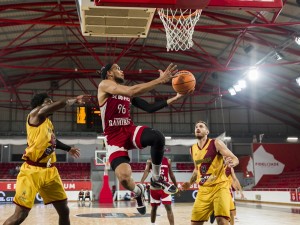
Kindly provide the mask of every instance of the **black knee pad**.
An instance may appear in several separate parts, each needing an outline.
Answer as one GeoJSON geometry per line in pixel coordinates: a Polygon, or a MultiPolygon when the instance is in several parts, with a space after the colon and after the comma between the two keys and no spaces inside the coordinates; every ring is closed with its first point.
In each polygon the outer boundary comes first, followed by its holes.
{"type": "Polygon", "coordinates": [[[151,128],[145,128],[141,136],[141,143],[143,147],[150,146],[151,146],[157,149],[163,149],[165,144],[165,138],[163,134],[159,131],[151,128]]]}

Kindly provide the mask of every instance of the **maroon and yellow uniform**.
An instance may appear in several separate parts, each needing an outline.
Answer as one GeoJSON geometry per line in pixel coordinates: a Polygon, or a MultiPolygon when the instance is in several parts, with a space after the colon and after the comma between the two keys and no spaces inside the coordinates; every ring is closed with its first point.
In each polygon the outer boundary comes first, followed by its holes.
{"type": "Polygon", "coordinates": [[[231,197],[230,200],[230,211],[232,211],[236,210],[234,202],[234,200],[232,186],[231,186],[233,182],[232,174],[231,170],[232,171],[230,167],[226,166],[225,167],[225,175],[227,176],[229,185],[230,197],[231,197]]]}
{"type": "Polygon", "coordinates": [[[21,168],[17,178],[16,189],[16,193],[14,199],[14,203],[26,208],[32,208],[37,193],[39,192],[45,204],[48,204],[57,201],[61,201],[67,199],[57,168],[52,165],[56,162],[55,147],[56,141],[52,122],[47,118],[38,125],[31,125],[29,122],[29,117],[28,115],[26,124],[27,136],[27,147],[22,158],[27,161],[21,166],[21,168]],[[38,163],[40,165],[45,165],[44,167],[34,165],[38,163]]]}
{"type": "Polygon", "coordinates": [[[191,147],[190,152],[197,169],[197,183],[199,184],[199,188],[198,193],[196,197],[195,202],[193,207],[191,220],[195,222],[206,221],[209,219],[210,214],[214,211],[216,217],[220,216],[225,217],[229,219],[230,217],[229,209],[230,195],[228,187],[228,179],[225,174],[223,156],[217,152],[215,145],[215,140],[208,138],[202,150],[197,143],[191,147]]]}

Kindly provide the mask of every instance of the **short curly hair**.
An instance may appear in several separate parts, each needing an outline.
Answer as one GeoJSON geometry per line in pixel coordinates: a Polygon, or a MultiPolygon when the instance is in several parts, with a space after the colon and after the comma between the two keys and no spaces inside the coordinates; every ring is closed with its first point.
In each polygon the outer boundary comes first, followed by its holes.
{"type": "Polygon", "coordinates": [[[99,74],[103,80],[107,78],[107,73],[111,68],[113,64],[114,63],[108,63],[108,64],[102,67],[100,71],[99,69],[97,72],[97,74],[99,74]]]}
{"type": "Polygon", "coordinates": [[[36,107],[41,105],[43,104],[45,99],[48,98],[50,98],[47,93],[39,93],[41,94],[37,94],[32,98],[31,103],[31,105],[32,109],[36,108],[36,107]]]}

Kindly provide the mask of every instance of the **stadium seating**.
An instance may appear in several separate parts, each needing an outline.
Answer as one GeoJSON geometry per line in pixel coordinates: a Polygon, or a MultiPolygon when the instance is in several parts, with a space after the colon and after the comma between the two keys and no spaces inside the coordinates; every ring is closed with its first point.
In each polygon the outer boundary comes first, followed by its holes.
{"type": "MultiPolygon", "coordinates": [[[[91,171],[90,173],[91,168],[90,163],[56,163],[56,166],[60,174],[62,180],[67,179],[72,179],[72,180],[76,179],[85,180],[89,180],[91,171]]],[[[21,165],[21,163],[1,163],[0,166],[0,179],[16,179],[16,175],[13,175],[10,171],[10,170],[14,170],[17,165],[21,165]]]]}
{"type": "Polygon", "coordinates": [[[192,163],[176,163],[176,170],[183,171],[193,171],[194,169],[194,164],[192,163]]]}
{"type": "Polygon", "coordinates": [[[278,175],[274,175],[267,177],[263,177],[259,183],[255,186],[253,190],[264,188],[273,188],[277,189],[294,188],[299,188],[300,186],[300,178],[299,180],[300,174],[300,168],[298,168],[292,171],[284,172],[278,175]]]}

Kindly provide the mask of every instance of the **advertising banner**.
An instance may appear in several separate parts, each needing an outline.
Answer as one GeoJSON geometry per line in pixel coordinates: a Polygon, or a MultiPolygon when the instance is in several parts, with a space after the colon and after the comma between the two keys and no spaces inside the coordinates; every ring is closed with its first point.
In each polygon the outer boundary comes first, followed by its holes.
{"type": "MultiPolygon", "coordinates": [[[[14,194],[15,196],[15,191],[0,191],[0,204],[3,203],[9,203],[13,202],[14,194]]],[[[43,201],[43,200],[39,194],[37,194],[35,198],[35,202],[33,203],[42,203],[43,201]]]]}
{"type": "Polygon", "coordinates": [[[290,191],[290,196],[291,198],[289,199],[293,202],[296,202],[297,200],[297,195],[296,191],[290,191]]]}
{"type": "Polygon", "coordinates": [[[179,202],[194,202],[197,194],[198,192],[198,190],[189,190],[185,191],[179,192],[173,195],[174,202],[178,203],[179,202]]]}
{"type": "MultiPolygon", "coordinates": [[[[63,181],[64,189],[67,191],[78,191],[82,189],[87,190],[91,190],[91,186],[92,186],[90,181],[63,181]]],[[[15,182],[17,181],[13,181],[9,182],[0,182],[0,191],[14,191],[15,189],[16,184],[15,182]]]]}
{"type": "Polygon", "coordinates": [[[290,171],[299,167],[300,156],[299,152],[300,144],[267,144],[253,143],[253,155],[255,178],[255,184],[257,184],[264,175],[276,175],[280,174],[285,171],[290,171]]]}

